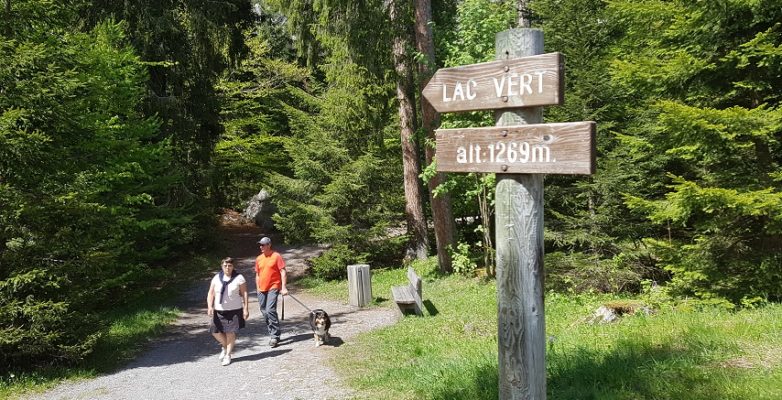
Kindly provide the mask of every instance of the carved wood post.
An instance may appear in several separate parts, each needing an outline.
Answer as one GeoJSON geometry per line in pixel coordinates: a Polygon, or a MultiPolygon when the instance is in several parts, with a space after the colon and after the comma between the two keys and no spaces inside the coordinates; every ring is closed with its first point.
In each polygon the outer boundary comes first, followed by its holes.
{"type": "MultiPolygon", "coordinates": [[[[543,174],[497,174],[496,205],[495,204],[498,317],[499,399],[525,399],[544,400],[546,396],[545,328],[543,281],[543,258],[544,254],[543,233],[543,174]]],[[[496,59],[502,59],[529,56],[543,53],[543,33],[538,29],[510,29],[496,35],[496,59]]],[[[505,126],[540,123],[542,119],[542,107],[495,111],[496,126],[505,126]]]]}

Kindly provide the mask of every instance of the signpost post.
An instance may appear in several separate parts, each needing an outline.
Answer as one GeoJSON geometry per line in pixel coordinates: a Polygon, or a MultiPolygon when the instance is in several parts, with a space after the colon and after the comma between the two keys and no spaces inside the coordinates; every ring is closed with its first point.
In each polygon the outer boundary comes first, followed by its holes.
{"type": "Polygon", "coordinates": [[[543,290],[543,178],[544,174],[592,174],[595,170],[595,122],[542,124],[542,105],[561,105],[564,95],[564,65],[560,53],[543,54],[543,35],[541,30],[524,28],[499,32],[496,37],[496,61],[438,70],[423,91],[423,95],[439,113],[494,109],[496,128],[441,129],[436,132],[437,171],[498,173],[495,202],[498,315],[498,363],[500,399],[546,400],[545,324],[543,290]]]}

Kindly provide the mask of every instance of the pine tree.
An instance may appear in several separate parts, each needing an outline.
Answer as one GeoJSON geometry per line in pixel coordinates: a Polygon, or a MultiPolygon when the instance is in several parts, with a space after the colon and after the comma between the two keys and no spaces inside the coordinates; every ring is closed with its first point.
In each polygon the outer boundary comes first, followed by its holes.
{"type": "Polygon", "coordinates": [[[782,134],[780,99],[782,49],[782,10],[776,2],[737,1],[725,2],[654,1],[650,2],[619,1],[611,4],[610,10],[625,32],[612,68],[613,80],[626,95],[629,105],[627,126],[618,137],[621,144],[615,152],[624,156],[619,167],[636,172],[638,191],[625,192],[628,206],[660,228],[646,239],[665,269],[672,274],[671,288],[675,293],[719,301],[746,302],[782,298],[782,258],[779,252],[782,242],[782,181],[780,177],[780,141],[782,134]]]}

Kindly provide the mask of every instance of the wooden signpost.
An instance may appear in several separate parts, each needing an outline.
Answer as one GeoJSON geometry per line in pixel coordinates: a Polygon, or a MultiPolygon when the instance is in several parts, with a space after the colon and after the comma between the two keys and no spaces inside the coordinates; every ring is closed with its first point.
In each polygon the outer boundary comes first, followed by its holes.
{"type": "Polygon", "coordinates": [[[542,106],[562,104],[564,64],[560,53],[543,54],[543,33],[536,29],[513,29],[496,34],[496,52],[498,61],[438,70],[423,91],[423,95],[438,112],[456,112],[495,109],[496,128],[439,129],[436,133],[437,171],[498,173],[495,201],[498,319],[498,367],[500,399],[546,400],[545,323],[543,288],[543,174],[591,174],[595,172],[595,122],[583,122],[542,124],[542,106]]]}
{"type": "Polygon", "coordinates": [[[437,171],[453,172],[535,173],[552,174],[594,174],[595,156],[594,147],[595,122],[575,122],[482,128],[441,129],[436,132],[437,171]]]}
{"type": "Polygon", "coordinates": [[[423,90],[422,94],[438,112],[454,112],[551,105],[560,105],[563,100],[563,77],[564,69],[563,58],[560,53],[550,53],[530,57],[509,59],[438,70],[423,90]]]}

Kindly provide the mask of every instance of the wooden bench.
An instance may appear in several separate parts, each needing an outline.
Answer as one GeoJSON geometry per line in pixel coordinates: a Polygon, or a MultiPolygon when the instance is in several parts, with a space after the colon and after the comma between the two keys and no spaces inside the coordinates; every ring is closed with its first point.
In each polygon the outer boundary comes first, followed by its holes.
{"type": "Polygon", "coordinates": [[[420,316],[422,315],[422,310],[423,308],[421,295],[422,291],[422,281],[415,272],[412,267],[408,267],[407,275],[409,282],[407,285],[392,287],[392,295],[395,302],[401,315],[404,315],[404,310],[411,308],[414,308],[415,313],[420,316]]]}

